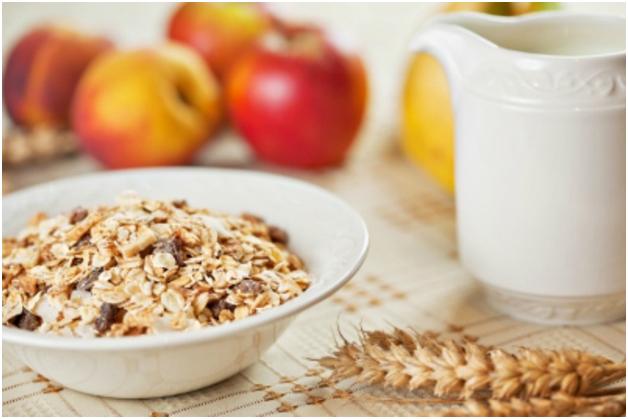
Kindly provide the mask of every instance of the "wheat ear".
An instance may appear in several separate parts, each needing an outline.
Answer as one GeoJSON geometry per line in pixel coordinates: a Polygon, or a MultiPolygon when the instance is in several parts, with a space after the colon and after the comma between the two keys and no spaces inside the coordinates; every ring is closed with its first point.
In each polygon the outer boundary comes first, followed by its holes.
{"type": "Polygon", "coordinates": [[[585,416],[625,416],[626,394],[596,397],[575,397],[561,393],[557,393],[550,398],[532,398],[527,400],[513,399],[508,401],[498,400],[468,400],[462,406],[434,412],[437,416],[480,416],[484,417],[505,416],[570,416],[574,415],[585,416]]]}
{"type": "Polygon", "coordinates": [[[376,331],[361,331],[359,342],[348,342],[345,338],[332,355],[317,360],[320,365],[330,370],[330,379],[336,381],[350,378],[362,383],[409,390],[426,389],[438,396],[460,396],[464,398],[483,396],[494,399],[527,398],[547,398],[559,392],[571,396],[584,395],[625,376],[625,362],[617,363],[603,357],[574,350],[546,350],[522,348],[518,353],[512,354],[500,349],[491,348],[466,340],[441,339],[432,333],[408,332],[397,328],[391,333],[376,331]]]}

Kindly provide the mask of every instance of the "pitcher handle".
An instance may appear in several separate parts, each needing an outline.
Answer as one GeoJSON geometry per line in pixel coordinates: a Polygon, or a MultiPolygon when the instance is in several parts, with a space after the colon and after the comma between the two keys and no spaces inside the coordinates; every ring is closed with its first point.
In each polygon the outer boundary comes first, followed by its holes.
{"type": "Polygon", "coordinates": [[[460,93],[459,87],[463,77],[462,69],[469,63],[476,60],[478,56],[494,45],[473,32],[453,23],[447,23],[448,17],[436,19],[425,28],[416,33],[409,44],[410,50],[414,53],[429,53],[442,65],[447,76],[452,97],[452,104],[455,110],[458,97],[460,93]]]}

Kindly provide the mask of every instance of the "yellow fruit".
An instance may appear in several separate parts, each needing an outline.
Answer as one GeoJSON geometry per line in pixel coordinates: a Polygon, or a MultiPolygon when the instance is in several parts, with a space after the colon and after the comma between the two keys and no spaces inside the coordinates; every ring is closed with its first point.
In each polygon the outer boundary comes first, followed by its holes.
{"type": "Polygon", "coordinates": [[[448,191],[453,192],[454,186],[454,122],[453,113],[449,97],[449,88],[445,73],[438,61],[429,54],[423,53],[413,57],[407,74],[403,102],[402,141],[406,154],[448,191]]]}
{"type": "Polygon", "coordinates": [[[510,14],[510,3],[504,2],[453,2],[447,4],[444,9],[447,12],[460,12],[464,11],[473,12],[480,12],[497,15],[506,15],[510,14]]]}
{"type": "Polygon", "coordinates": [[[73,99],[73,129],[79,138],[84,149],[110,168],[117,168],[148,166],[179,165],[188,163],[218,128],[222,111],[220,92],[218,82],[195,51],[180,44],[171,43],[150,49],[127,50],[108,53],[91,64],[81,79],[73,99]]]}
{"type": "Polygon", "coordinates": [[[481,12],[495,15],[510,16],[540,11],[545,11],[557,9],[560,4],[553,2],[455,2],[453,3],[448,3],[443,10],[446,12],[460,12],[464,11],[473,12],[481,12]]]}

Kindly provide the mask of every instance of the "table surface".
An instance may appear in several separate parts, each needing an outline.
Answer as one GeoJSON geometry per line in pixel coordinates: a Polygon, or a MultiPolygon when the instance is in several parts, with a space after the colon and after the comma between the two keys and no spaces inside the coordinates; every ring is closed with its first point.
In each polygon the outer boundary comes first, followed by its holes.
{"type": "MultiPolygon", "coordinates": [[[[398,91],[405,59],[404,44],[435,5],[357,6],[281,5],[282,13],[294,16],[311,17],[323,23],[350,26],[363,44],[371,81],[371,107],[357,146],[345,167],[317,173],[288,172],[256,163],[234,133],[225,132],[199,155],[195,165],[225,166],[277,172],[297,177],[319,185],[339,195],[361,213],[367,222],[372,238],[372,245],[365,265],[351,282],[328,300],[302,313],[259,362],[222,383],[180,396],[142,400],[120,400],[92,397],[52,384],[28,368],[7,348],[3,351],[3,411],[4,415],[81,416],[169,415],[174,416],[265,416],[274,415],[325,416],[416,415],[422,412],[420,406],[360,400],[360,394],[371,390],[357,386],[349,388],[357,397],[352,400],[332,399],[329,390],[312,388],[317,378],[306,376],[306,371],[313,366],[309,359],[324,355],[332,349],[337,325],[348,335],[357,324],[367,328],[389,328],[391,324],[452,334],[466,334],[479,337],[481,342],[511,348],[524,345],[552,348],[569,347],[591,351],[619,361],[625,358],[625,321],[586,327],[551,327],[521,322],[497,313],[486,307],[476,284],[460,265],[456,255],[454,201],[419,170],[404,159],[398,148],[396,121],[398,91]]],[[[146,6],[145,21],[163,22],[172,5],[71,5],[64,9],[47,3],[35,11],[16,4],[5,4],[3,8],[3,42],[9,42],[26,26],[46,16],[64,16],[79,23],[94,22],[96,27],[105,30],[112,19],[112,8],[122,8],[116,23],[121,28],[146,6]]],[[[101,170],[96,163],[83,155],[43,164],[5,171],[15,189],[55,178],[101,170]]],[[[140,43],[154,40],[159,33],[135,29],[120,34],[120,44],[136,35],[140,43]]],[[[623,5],[607,5],[600,8],[623,14],[623,5]]]]}

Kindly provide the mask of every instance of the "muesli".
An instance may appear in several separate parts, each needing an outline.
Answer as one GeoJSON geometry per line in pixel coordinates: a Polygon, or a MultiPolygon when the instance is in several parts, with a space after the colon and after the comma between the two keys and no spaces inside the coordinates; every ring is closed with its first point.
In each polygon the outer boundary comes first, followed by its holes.
{"type": "Polygon", "coordinates": [[[69,213],[49,218],[43,213],[37,214],[16,237],[3,238],[3,324],[23,329],[60,335],[86,337],[143,335],[175,330],[191,330],[241,319],[280,305],[304,292],[311,282],[301,260],[287,248],[288,236],[284,230],[267,224],[260,218],[251,214],[235,216],[206,209],[195,209],[182,200],[168,202],[144,199],[133,193],[125,193],[118,198],[116,205],[74,209],[69,213]]]}

